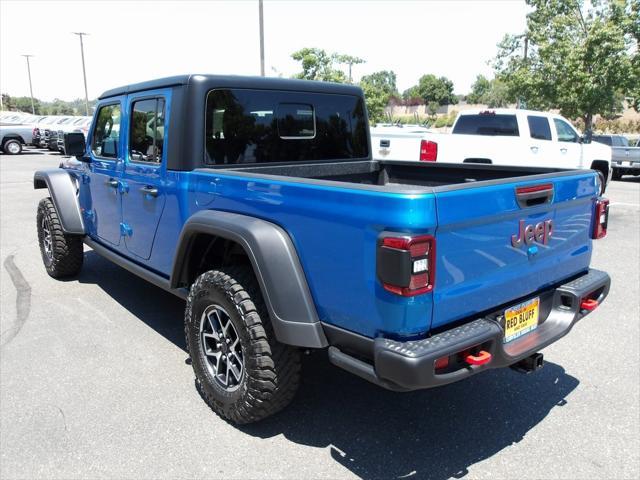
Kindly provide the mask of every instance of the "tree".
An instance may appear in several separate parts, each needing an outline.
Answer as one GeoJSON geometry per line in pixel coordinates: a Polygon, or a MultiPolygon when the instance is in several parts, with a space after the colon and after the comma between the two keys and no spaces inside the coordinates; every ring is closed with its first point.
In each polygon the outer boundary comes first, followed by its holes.
{"type": "Polygon", "coordinates": [[[467,97],[467,102],[474,104],[484,104],[491,108],[500,108],[505,107],[516,100],[510,93],[504,82],[498,79],[489,80],[482,75],[478,75],[472,87],[472,91],[467,97]]]}
{"type": "Polygon", "coordinates": [[[361,82],[360,85],[363,91],[367,108],[369,119],[372,123],[380,121],[384,115],[384,110],[388,103],[389,97],[383,90],[376,86],[365,82],[361,82]]]}
{"type": "Polygon", "coordinates": [[[361,83],[367,83],[380,89],[390,96],[397,96],[399,95],[396,84],[396,75],[394,71],[383,70],[361,77],[361,83]]]}
{"type": "Polygon", "coordinates": [[[365,63],[365,60],[354,56],[343,54],[334,54],[336,63],[348,65],[348,82],[352,84],[352,67],[353,65],[365,63]]]}
{"type": "Polygon", "coordinates": [[[403,94],[407,100],[415,96],[419,96],[426,105],[431,102],[435,102],[439,105],[457,104],[458,100],[453,91],[453,82],[445,77],[437,77],[431,74],[428,74],[421,77],[417,86],[412,87],[403,94]]]}
{"type": "Polygon", "coordinates": [[[478,75],[474,83],[471,88],[471,93],[467,97],[467,102],[471,104],[476,104],[485,103],[486,94],[487,95],[491,88],[491,82],[487,78],[482,75],[478,75]]]}
{"type": "Polygon", "coordinates": [[[640,111],[640,3],[633,1],[626,24],[627,33],[635,40],[635,52],[631,61],[632,65],[632,70],[630,78],[630,86],[628,94],[632,99],[632,104],[636,111],[640,111]]]}
{"type": "Polygon", "coordinates": [[[590,1],[590,9],[585,9],[584,0],[525,0],[533,10],[527,17],[526,34],[517,36],[507,35],[498,46],[498,53],[493,62],[497,78],[505,84],[509,94],[518,98],[530,108],[540,109],[559,108],[564,116],[583,119],[587,131],[592,130],[593,118],[595,114],[610,115],[622,108],[619,102],[620,94],[630,91],[633,83],[638,84],[638,78],[634,78],[631,61],[632,39],[629,16],[633,13],[632,5],[636,0],[606,0],[590,1]],[[525,42],[528,42],[528,56],[524,56],[525,42]]]}
{"type": "Polygon", "coordinates": [[[327,81],[345,83],[345,73],[335,67],[337,60],[337,54],[328,54],[325,50],[317,48],[304,48],[295,52],[290,56],[295,60],[301,62],[302,68],[302,72],[295,75],[295,78],[311,80],[327,81]]]}

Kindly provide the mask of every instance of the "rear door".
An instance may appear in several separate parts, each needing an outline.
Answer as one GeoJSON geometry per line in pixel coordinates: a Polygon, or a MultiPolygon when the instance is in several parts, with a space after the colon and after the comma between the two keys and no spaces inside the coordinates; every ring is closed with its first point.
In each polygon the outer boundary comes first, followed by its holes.
{"type": "Polygon", "coordinates": [[[526,153],[530,160],[527,165],[537,167],[554,167],[554,144],[552,140],[551,126],[549,122],[549,118],[543,115],[527,114],[524,118],[524,124],[523,128],[527,134],[522,133],[523,142],[527,142],[528,151],[526,153]]]}
{"type": "Polygon", "coordinates": [[[123,221],[122,228],[128,253],[145,260],[150,258],[154,238],[166,200],[165,178],[166,166],[166,156],[167,106],[170,95],[170,90],[161,90],[135,95],[130,95],[127,100],[128,121],[126,135],[126,148],[125,161],[122,176],[122,212],[123,221]]]}
{"type": "Polygon", "coordinates": [[[436,236],[436,274],[432,328],[485,312],[526,297],[543,288],[552,285],[588,269],[591,255],[590,231],[593,203],[596,196],[596,173],[578,171],[516,179],[494,181],[484,186],[467,185],[446,187],[436,190],[438,225],[436,236]]]}

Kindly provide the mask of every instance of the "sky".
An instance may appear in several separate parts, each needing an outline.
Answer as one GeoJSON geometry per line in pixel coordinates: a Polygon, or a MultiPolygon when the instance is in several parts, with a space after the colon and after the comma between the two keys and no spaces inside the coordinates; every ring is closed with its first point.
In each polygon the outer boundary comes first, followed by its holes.
{"type": "MultiPolygon", "coordinates": [[[[258,0],[157,0],[153,1],[95,0],[59,1],[0,0],[0,90],[13,96],[29,96],[29,88],[25,54],[35,55],[30,61],[34,96],[43,100],[84,98],[79,38],[71,32],[87,32],[84,43],[89,99],[94,98],[109,88],[154,78],[185,73],[260,75],[258,0]]],[[[452,79],[456,93],[467,94],[477,74],[493,75],[488,62],[496,53],[496,45],[506,33],[523,33],[527,9],[524,0],[394,0],[315,1],[305,0],[264,0],[265,75],[289,77],[302,69],[290,56],[302,47],[316,47],[365,59],[366,63],[352,67],[354,80],[379,70],[394,70],[400,92],[416,84],[421,75],[430,73],[452,79]]]]}

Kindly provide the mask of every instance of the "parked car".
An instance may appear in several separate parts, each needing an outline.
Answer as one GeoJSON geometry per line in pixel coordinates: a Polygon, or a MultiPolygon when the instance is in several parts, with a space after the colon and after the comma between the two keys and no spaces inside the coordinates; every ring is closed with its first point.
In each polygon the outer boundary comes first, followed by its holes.
{"type": "MultiPolygon", "coordinates": [[[[464,379],[488,369],[511,366],[528,373],[542,366],[540,350],[563,337],[607,297],[610,281],[608,274],[590,268],[592,240],[606,236],[609,201],[598,196],[602,179],[595,171],[517,166],[376,161],[371,158],[365,99],[360,88],[350,85],[282,79],[187,75],[112,89],[100,95],[87,143],[81,133],[66,133],[67,151],[79,159],[34,174],[34,187],[50,191],[39,203],[36,222],[42,259],[51,278],[77,276],[83,265],[83,242],[102,256],[187,301],[184,320],[187,349],[201,396],[216,413],[235,423],[256,422],[284,408],[292,399],[300,382],[301,350],[327,349],[330,362],[381,387],[401,391],[433,387],[464,379]]],[[[589,345],[576,346],[575,356],[589,355],[589,345]]]]}
{"type": "Polygon", "coordinates": [[[47,116],[39,122],[34,126],[33,135],[33,144],[38,147],[47,147],[47,139],[45,139],[45,130],[51,127],[49,126],[58,121],[63,117],[55,115],[50,115],[52,116],[47,116]]]}
{"type": "Polygon", "coordinates": [[[0,125],[0,148],[3,153],[13,155],[21,153],[24,145],[32,144],[33,140],[33,126],[16,124],[17,125],[0,125]]]}
{"type": "Polygon", "coordinates": [[[78,117],[72,122],[62,126],[58,129],[56,139],[57,137],[57,150],[62,153],[66,154],[64,143],[64,133],[78,132],[82,133],[86,137],[87,132],[92,120],[92,117],[86,117],[78,117]]]}
{"type": "Polygon", "coordinates": [[[57,131],[60,125],[66,125],[74,121],[76,117],[72,116],[62,116],[52,123],[45,126],[44,131],[44,138],[41,138],[41,143],[47,148],[51,151],[57,151],[57,131]]]}
{"type": "Polygon", "coordinates": [[[560,168],[590,168],[599,171],[604,179],[603,188],[610,179],[612,149],[600,144],[587,144],[566,118],[550,113],[516,109],[493,109],[489,110],[471,110],[460,112],[453,126],[451,134],[435,133],[413,134],[403,134],[402,130],[397,130],[395,139],[387,132],[373,128],[371,132],[374,158],[390,160],[411,160],[431,162],[464,163],[475,163],[560,168]]]}
{"type": "Polygon", "coordinates": [[[21,112],[3,112],[0,116],[0,125],[16,125],[21,124],[24,118],[28,116],[28,114],[21,112]]]}
{"type": "Polygon", "coordinates": [[[637,141],[635,146],[631,146],[629,141],[624,135],[592,135],[592,141],[606,144],[612,148],[612,157],[613,179],[619,180],[624,175],[640,175],[640,146],[637,141]]]}

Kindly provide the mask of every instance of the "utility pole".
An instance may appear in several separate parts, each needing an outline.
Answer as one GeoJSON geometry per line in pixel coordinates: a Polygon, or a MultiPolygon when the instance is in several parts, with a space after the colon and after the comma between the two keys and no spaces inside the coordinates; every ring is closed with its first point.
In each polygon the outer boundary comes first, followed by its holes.
{"type": "Polygon", "coordinates": [[[260,46],[260,50],[261,72],[261,76],[265,76],[264,48],[264,32],[263,9],[263,0],[259,0],[259,24],[260,46]]]}
{"type": "MultiPolygon", "coordinates": [[[[528,56],[528,52],[529,40],[527,35],[525,35],[524,40],[524,54],[523,56],[525,65],[527,64],[528,56]]],[[[523,100],[519,98],[517,104],[517,108],[522,109],[526,108],[526,104],[523,100]]]]}
{"type": "Polygon", "coordinates": [[[30,65],[29,58],[35,56],[33,55],[25,54],[21,55],[26,58],[28,73],[29,82],[30,90],[31,102],[32,110],[32,114],[35,115],[34,99],[33,94],[32,87],[32,83],[30,69],[30,65]]]}
{"type": "Polygon", "coordinates": [[[74,34],[78,35],[80,39],[82,65],[84,82],[85,98],[86,116],[89,116],[88,96],[87,83],[86,75],[85,62],[83,44],[83,36],[89,34],[82,32],[71,32],[74,34]]]}

